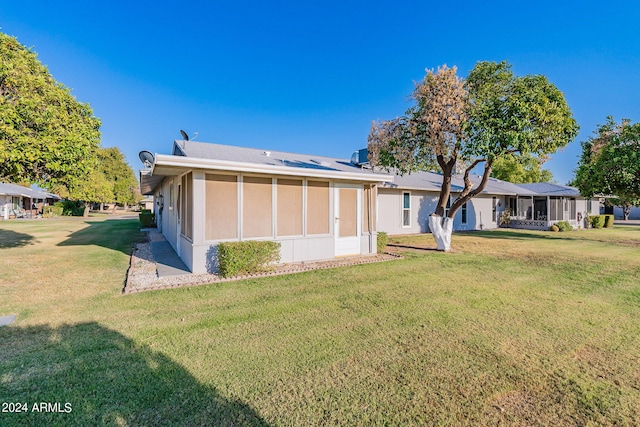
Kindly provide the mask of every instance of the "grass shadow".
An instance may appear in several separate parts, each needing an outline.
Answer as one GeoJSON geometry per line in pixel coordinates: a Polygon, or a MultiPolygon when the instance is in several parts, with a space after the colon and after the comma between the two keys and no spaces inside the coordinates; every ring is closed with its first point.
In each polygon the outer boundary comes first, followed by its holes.
{"type": "Polygon", "coordinates": [[[88,226],[70,234],[66,240],[58,244],[58,246],[74,246],[93,245],[108,248],[122,252],[127,255],[131,255],[132,245],[132,233],[138,235],[133,239],[134,243],[144,241],[145,235],[140,230],[140,223],[138,219],[108,219],[110,220],[85,221],[88,226]]]}
{"type": "Polygon", "coordinates": [[[545,234],[532,233],[524,231],[510,231],[507,229],[495,229],[489,230],[458,231],[453,234],[458,234],[498,239],[514,239],[518,240],[541,239],[551,239],[559,237],[557,233],[545,235],[545,234]]]}
{"type": "Polygon", "coordinates": [[[0,249],[14,248],[34,244],[34,237],[28,234],[16,232],[12,230],[0,229],[0,249]]]}
{"type": "Polygon", "coordinates": [[[3,327],[0,331],[0,390],[3,402],[27,403],[26,413],[0,413],[0,425],[166,425],[267,426],[266,422],[246,403],[222,396],[215,388],[200,383],[184,368],[164,355],[94,322],[51,328],[46,326],[24,327],[3,327]],[[33,411],[33,404],[51,403],[47,411],[33,411]]]}

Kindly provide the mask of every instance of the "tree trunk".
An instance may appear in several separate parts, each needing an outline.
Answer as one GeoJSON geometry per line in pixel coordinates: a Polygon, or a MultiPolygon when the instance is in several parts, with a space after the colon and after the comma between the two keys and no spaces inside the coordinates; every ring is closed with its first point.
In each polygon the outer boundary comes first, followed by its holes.
{"type": "Polygon", "coordinates": [[[86,218],[89,216],[89,209],[90,211],[89,204],[85,202],[84,207],[83,217],[86,218]]]}
{"type": "Polygon", "coordinates": [[[629,217],[631,210],[631,206],[624,206],[623,209],[624,220],[626,221],[630,218],[629,217]]]}
{"type": "Polygon", "coordinates": [[[453,219],[432,214],[429,218],[429,227],[436,241],[438,250],[446,252],[450,251],[453,223],[453,219]]]}

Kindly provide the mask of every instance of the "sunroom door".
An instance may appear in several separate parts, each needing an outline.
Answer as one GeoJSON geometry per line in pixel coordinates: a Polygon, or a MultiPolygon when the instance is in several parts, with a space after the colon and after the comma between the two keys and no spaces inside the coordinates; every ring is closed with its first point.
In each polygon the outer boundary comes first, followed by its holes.
{"type": "Polygon", "coordinates": [[[360,237],[362,228],[361,217],[361,212],[362,186],[350,184],[336,184],[334,195],[334,224],[335,246],[335,256],[360,255],[360,237]]]}

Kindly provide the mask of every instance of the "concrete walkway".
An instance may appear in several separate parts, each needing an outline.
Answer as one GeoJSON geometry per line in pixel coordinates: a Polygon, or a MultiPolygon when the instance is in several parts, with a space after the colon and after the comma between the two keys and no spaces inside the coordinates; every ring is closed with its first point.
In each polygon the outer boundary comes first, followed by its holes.
{"type": "Polygon", "coordinates": [[[156,265],[158,278],[190,274],[190,271],[171,246],[168,241],[164,240],[154,241],[150,242],[151,249],[156,265]]]}

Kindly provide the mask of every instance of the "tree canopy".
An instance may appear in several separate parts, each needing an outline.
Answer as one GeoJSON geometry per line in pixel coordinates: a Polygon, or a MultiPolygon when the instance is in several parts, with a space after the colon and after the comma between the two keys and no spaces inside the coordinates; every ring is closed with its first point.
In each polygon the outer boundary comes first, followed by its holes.
{"type": "Polygon", "coordinates": [[[496,159],[493,163],[492,168],[491,177],[514,183],[553,182],[553,174],[547,169],[542,168],[543,161],[540,157],[531,155],[516,155],[510,154],[496,159]]]}
{"type": "Polygon", "coordinates": [[[604,124],[598,126],[592,137],[581,143],[582,153],[579,161],[575,179],[573,183],[585,197],[591,197],[599,195],[608,196],[614,196],[612,202],[623,207],[626,219],[632,206],[640,206],[640,123],[632,124],[629,119],[623,119],[620,123],[616,123],[613,117],[609,116],[604,124]]]}
{"type": "Polygon", "coordinates": [[[440,67],[437,71],[429,70],[422,82],[417,84],[411,98],[416,101],[401,118],[373,123],[368,141],[371,163],[389,169],[394,169],[401,174],[422,170],[432,170],[436,165],[442,171],[443,179],[437,207],[429,219],[429,226],[441,250],[449,250],[453,216],[464,204],[485,189],[494,161],[509,155],[524,155],[543,156],[554,152],[567,144],[577,136],[578,126],[561,92],[542,75],[514,76],[507,61],[499,62],[478,62],[465,80],[458,77],[455,68],[440,67]],[[453,202],[445,219],[445,209],[451,193],[451,179],[455,172],[463,172],[464,188],[453,202]],[[485,167],[480,182],[475,188],[469,174],[482,163],[485,167]]]}
{"type": "Polygon", "coordinates": [[[0,180],[15,182],[26,181],[33,182],[69,197],[81,199],[81,187],[86,187],[86,178],[97,165],[96,151],[100,141],[100,120],[94,116],[89,105],[76,100],[67,87],[55,81],[45,66],[40,63],[35,52],[21,44],[13,37],[0,33],[0,180]]]}
{"type": "MultiPolygon", "coordinates": [[[[110,195],[108,199],[103,202],[115,202],[121,204],[135,204],[138,200],[135,190],[138,186],[134,171],[127,163],[123,154],[118,147],[111,147],[109,148],[100,148],[98,151],[98,158],[99,164],[98,169],[108,183],[110,195]]],[[[91,200],[101,202],[104,200],[91,200]]]]}

